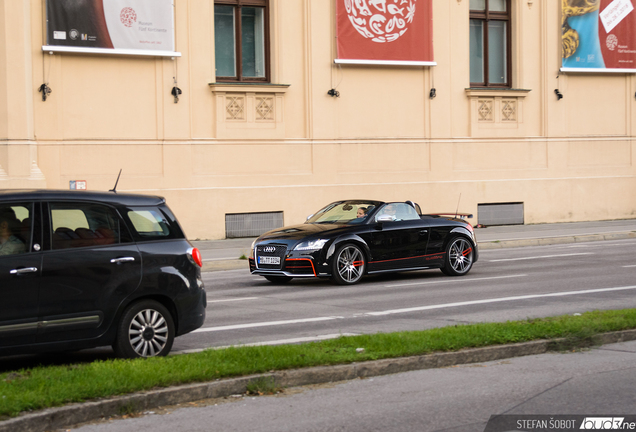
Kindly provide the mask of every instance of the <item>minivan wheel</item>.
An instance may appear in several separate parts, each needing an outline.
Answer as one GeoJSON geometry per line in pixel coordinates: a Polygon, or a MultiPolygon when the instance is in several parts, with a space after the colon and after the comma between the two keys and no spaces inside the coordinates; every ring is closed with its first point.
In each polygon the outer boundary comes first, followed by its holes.
{"type": "Polygon", "coordinates": [[[152,300],[143,300],[129,306],[124,312],[119,322],[116,341],[113,345],[113,349],[118,357],[127,358],[145,358],[157,356],[166,356],[170,351],[174,341],[175,329],[173,319],[169,311],[159,302],[152,300]]]}

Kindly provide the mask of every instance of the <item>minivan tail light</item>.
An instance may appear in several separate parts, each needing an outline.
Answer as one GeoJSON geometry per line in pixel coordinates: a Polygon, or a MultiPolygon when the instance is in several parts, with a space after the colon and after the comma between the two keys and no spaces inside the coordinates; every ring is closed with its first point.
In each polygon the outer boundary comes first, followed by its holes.
{"type": "Polygon", "coordinates": [[[188,250],[188,256],[189,260],[200,267],[202,267],[203,262],[201,254],[198,248],[192,248],[188,250]]]}

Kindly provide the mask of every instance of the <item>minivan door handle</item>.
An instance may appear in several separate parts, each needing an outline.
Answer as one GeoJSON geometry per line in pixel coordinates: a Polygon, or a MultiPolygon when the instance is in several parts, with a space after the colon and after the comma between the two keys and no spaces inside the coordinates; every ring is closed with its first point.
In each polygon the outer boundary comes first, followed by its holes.
{"type": "Polygon", "coordinates": [[[121,257],[119,258],[115,258],[110,260],[110,262],[116,264],[120,264],[128,262],[134,262],[136,258],[132,257],[121,257]]]}
{"type": "Polygon", "coordinates": [[[38,271],[39,270],[35,267],[28,267],[26,268],[16,269],[10,270],[10,274],[13,275],[19,275],[29,273],[33,273],[38,271]]]}

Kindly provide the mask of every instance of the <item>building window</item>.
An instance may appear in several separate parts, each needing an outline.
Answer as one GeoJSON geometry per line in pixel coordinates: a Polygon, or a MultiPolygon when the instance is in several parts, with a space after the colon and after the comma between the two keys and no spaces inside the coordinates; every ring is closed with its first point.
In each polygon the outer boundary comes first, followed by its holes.
{"type": "Polygon", "coordinates": [[[268,0],[215,0],[215,53],[217,82],[269,82],[269,55],[268,0]]]}
{"type": "Polygon", "coordinates": [[[511,9],[510,0],[470,0],[470,77],[471,87],[510,87],[511,63],[510,59],[511,9]]]}

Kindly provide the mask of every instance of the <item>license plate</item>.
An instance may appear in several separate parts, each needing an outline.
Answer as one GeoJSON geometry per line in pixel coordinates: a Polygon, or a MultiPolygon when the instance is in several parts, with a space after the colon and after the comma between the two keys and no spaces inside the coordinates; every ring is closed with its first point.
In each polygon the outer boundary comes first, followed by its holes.
{"type": "Polygon", "coordinates": [[[261,264],[280,265],[280,257],[274,257],[260,256],[259,259],[259,264],[261,264]]]}

